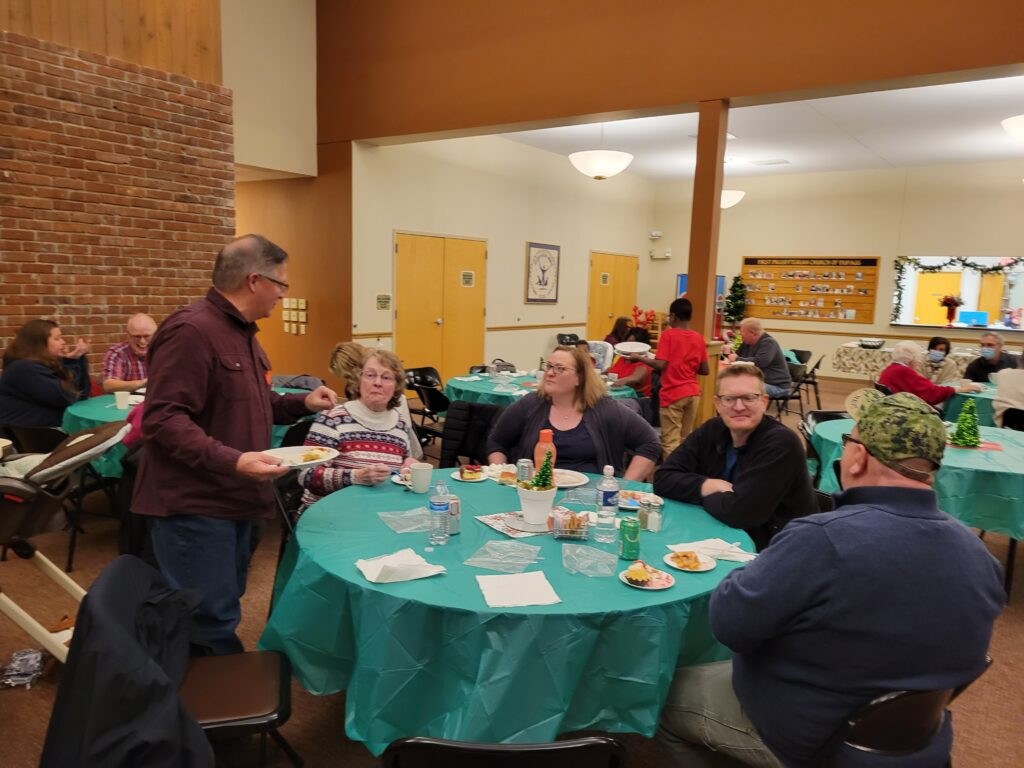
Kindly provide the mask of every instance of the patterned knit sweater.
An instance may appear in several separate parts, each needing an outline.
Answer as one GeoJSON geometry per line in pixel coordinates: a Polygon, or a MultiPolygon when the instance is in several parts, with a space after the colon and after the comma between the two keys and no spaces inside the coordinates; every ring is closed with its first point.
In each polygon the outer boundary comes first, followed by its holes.
{"type": "Polygon", "coordinates": [[[406,424],[394,408],[380,413],[372,411],[358,401],[350,401],[318,414],[304,444],[336,449],[340,454],[331,461],[302,471],[298,477],[303,489],[302,510],[329,493],[351,485],[354,470],[380,463],[398,470],[410,452],[409,435],[406,424]]]}

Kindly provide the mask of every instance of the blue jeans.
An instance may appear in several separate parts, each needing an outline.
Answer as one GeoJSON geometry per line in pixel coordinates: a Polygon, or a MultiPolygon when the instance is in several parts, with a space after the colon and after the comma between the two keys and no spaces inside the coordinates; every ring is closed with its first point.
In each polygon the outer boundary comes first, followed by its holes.
{"type": "Polygon", "coordinates": [[[787,395],[791,392],[792,388],[791,386],[783,387],[765,383],[766,392],[769,397],[783,397],[787,395]]]}
{"type": "Polygon", "coordinates": [[[197,515],[181,515],[164,518],[150,517],[153,549],[163,575],[173,589],[197,589],[202,595],[194,617],[215,654],[240,653],[244,648],[235,632],[241,617],[240,598],[245,593],[249,556],[251,522],[219,519],[197,515]]]}

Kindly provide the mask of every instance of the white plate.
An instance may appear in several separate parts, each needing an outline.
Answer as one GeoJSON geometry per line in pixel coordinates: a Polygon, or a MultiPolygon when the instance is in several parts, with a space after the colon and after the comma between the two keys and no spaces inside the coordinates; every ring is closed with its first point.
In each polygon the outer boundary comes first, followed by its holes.
{"type": "Polygon", "coordinates": [[[392,474],[390,478],[393,483],[400,485],[407,488],[411,488],[411,481],[406,480],[401,476],[396,474],[392,474]]]}
{"type": "Polygon", "coordinates": [[[554,477],[555,483],[558,488],[570,488],[582,486],[587,484],[590,480],[584,474],[570,470],[563,470],[555,468],[554,473],[554,477]]]}
{"type": "Polygon", "coordinates": [[[546,522],[538,524],[531,524],[526,522],[519,511],[507,514],[504,519],[505,525],[515,530],[524,532],[539,533],[546,533],[550,531],[546,522]]]}
{"type": "Polygon", "coordinates": [[[625,571],[619,572],[619,577],[620,581],[630,587],[637,589],[649,591],[658,591],[670,588],[675,585],[675,580],[672,575],[660,570],[647,567],[657,573],[663,574],[668,580],[668,582],[655,586],[643,586],[630,583],[626,578],[625,571]]]}
{"type": "Polygon", "coordinates": [[[700,567],[696,569],[685,569],[676,565],[671,559],[673,552],[663,557],[664,562],[671,567],[684,572],[695,573],[705,572],[714,569],[717,565],[717,560],[697,552],[700,563],[700,567]]]}
{"type": "Polygon", "coordinates": [[[635,342],[621,342],[615,345],[614,348],[615,352],[621,355],[627,355],[635,353],[645,353],[651,351],[651,346],[647,343],[635,342]]]}
{"type": "Polygon", "coordinates": [[[639,494],[647,497],[651,500],[660,504],[664,504],[663,498],[652,493],[639,491],[628,491],[620,490],[620,500],[618,506],[620,510],[629,510],[634,511],[639,509],[640,501],[631,502],[622,496],[623,493],[634,494],[639,494]]]}
{"type": "Polygon", "coordinates": [[[290,467],[301,468],[309,467],[328,462],[340,454],[336,449],[312,446],[291,446],[269,449],[261,452],[281,459],[281,463],[290,467]],[[305,453],[315,448],[325,453],[323,458],[310,461],[304,461],[300,458],[305,453]]]}
{"type": "Polygon", "coordinates": [[[461,478],[460,473],[457,469],[451,473],[450,477],[456,480],[461,482],[472,483],[482,482],[488,479],[486,475],[482,471],[480,477],[476,479],[472,479],[468,480],[461,478]]]}

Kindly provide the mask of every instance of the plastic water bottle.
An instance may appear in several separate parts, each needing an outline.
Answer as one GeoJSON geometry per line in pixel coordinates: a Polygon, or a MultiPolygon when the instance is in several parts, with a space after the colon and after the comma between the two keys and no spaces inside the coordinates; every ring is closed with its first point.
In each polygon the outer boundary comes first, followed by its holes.
{"type": "Polygon", "coordinates": [[[442,546],[448,544],[449,534],[450,494],[444,482],[439,480],[436,485],[434,491],[429,500],[430,527],[428,537],[429,544],[435,546],[442,546]]]}
{"type": "Polygon", "coordinates": [[[614,541],[616,536],[615,521],[618,508],[619,485],[613,474],[613,467],[605,466],[603,471],[604,477],[597,483],[597,524],[594,531],[595,540],[602,543],[609,543],[614,541]]]}

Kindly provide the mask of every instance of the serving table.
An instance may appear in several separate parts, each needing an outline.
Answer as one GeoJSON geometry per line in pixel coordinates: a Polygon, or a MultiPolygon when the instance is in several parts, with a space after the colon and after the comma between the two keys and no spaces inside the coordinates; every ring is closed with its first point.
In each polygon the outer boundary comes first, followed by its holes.
{"type": "MultiPolygon", "coordinates": [[[[435,470],[462,499],[462,531],[445,546],[426,551],[426,533],[395,534],[376,514],[426,505],[426,499],[389,482],[377,487],[352,486],[328,496],[304,512],[278,574],[273,611],[259,646],[286,652],[297,680],[312,694],[346,693],[345,733],[377,755],[396,738],[416,735],[481,742],[546,742],[563,732],[585,729],[631,732],[652,736],[676,666],[726,659],[730,653],[711,636],[708,615],[709,592],[740,563],[720,561],[715,569],[701,574],[672,571],[677,583],[664,591],[636,590],[613,576],[591,578],[562,568],[562,541],[543,534],[522,540],[540,546],[542,559],[528,570],[541,570],[562,601],[556,605],[490,609],[473,577],[495,573],[462,564],[487,541],[505,537],[473,517],[519,509],[516,489],[491,482],[463,483],[449,479],[449,469],[435,470]],[[366,582],[354,562],[409,548],[447,569],[446,574],[418,580],[383,584],[366,582]]],[[[663,531],[641,534],[641,557],[662,568],[667,545],[717,536],[753,552],[750,537],[711,518],[702,508],[666,500],[663,531]]],[[[627,482],[623,487],[647,490],[649,485],[627,482]]]]}

